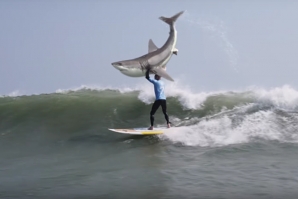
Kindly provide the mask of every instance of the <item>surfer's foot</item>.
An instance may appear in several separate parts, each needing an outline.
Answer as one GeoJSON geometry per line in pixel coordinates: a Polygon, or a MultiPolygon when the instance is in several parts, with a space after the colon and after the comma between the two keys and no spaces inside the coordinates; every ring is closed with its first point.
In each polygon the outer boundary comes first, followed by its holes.
{"type": "Polygon", "coordinates": [[[167,125],[167,128],[170,128],[171,126],[169,122],[167,125]]]}
{"type": "Polygon", "coordinates": [[[149,130],[153,130],[153,126],[151,126],[147,129],[149,130]]]}

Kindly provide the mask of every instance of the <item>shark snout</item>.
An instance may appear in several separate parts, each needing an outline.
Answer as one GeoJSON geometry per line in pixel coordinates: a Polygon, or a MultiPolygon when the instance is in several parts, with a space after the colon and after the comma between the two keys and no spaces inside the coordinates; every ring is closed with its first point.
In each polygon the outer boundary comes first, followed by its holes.
{"type": "Polygon", "coordinates": [[[112,64],[116,69],[121,70],[123,67],[122,63],[120,62],[113,62],[112,64]]]}

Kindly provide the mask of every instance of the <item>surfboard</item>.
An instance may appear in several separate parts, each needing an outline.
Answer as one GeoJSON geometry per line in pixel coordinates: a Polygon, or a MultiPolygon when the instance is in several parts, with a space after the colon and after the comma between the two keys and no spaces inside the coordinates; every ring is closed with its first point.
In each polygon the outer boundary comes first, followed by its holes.
{"type": "Polygon", "coordinates": [[[126,134],[139,135],[150,135],[163,134],[167,128],[155,128],[152,130],[148,130],[148,126],[147,128],[138,128],[122,129],[109,129],[109,130],[114,132],[126,134]]]}

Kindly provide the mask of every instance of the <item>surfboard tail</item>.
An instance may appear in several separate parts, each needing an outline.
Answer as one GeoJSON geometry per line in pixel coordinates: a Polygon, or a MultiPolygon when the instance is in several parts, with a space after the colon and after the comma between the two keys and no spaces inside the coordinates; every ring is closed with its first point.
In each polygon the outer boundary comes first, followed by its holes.
{"type": "Polygon", "coordinates": [[[170,25],[173,25],[177,20],[184,12],[185,11],[182,11],[169,18],[161,16],[160,18],[159,16],[159,19],[170,25]]]}

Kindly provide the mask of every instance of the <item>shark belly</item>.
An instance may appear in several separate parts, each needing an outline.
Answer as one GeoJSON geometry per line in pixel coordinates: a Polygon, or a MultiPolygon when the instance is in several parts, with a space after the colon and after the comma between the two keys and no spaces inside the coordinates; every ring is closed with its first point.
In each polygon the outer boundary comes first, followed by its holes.
{"type": "Polygon", "coordinates": [[[129,69],[121,70],[120,72],[125,75],[131,77],[140,77],[145,76],[145,72],[147,71],[145,71],[140,68],[133,68],[129,69]]]}

